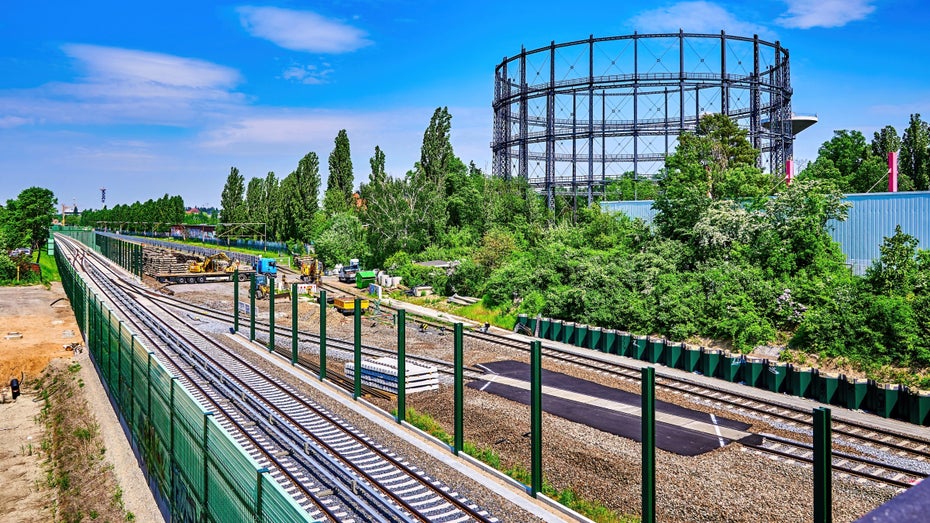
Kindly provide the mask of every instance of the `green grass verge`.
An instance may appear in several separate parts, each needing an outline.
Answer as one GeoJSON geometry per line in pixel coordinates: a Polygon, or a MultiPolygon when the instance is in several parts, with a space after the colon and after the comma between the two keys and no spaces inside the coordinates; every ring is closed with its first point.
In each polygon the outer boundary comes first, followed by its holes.
{"type": "Polygon", "coordinates": [[[56,282],[60,282],[61,279],[56,260],[53,254],[52,256],[43,253],[39,261],[39,263],[41,270],[43,283],[56,282]]]}
{"type": "MultiPolygon", "coordinates": [[[[542,493],[548,497],[598,523],[637,523],[641,521],[640,517],[619,514],[599,504],[579,498],[572,489],[557,489],[544,481],[542,493]]],[[[515,480],[527,485],[531,482],[531,472],[520,466],[503,467],[499,455],[492,449],[488,447],[480,447],[466,440],[463,445],[465,453],[502,472],[515,480]]],[[[427,414],[408,408],[405,421],[449,445],[453,445],[453,437],[445,431],[437,421],[427,414]]],[[[392,412],[396,417],[396,409],[392,412]]]]}

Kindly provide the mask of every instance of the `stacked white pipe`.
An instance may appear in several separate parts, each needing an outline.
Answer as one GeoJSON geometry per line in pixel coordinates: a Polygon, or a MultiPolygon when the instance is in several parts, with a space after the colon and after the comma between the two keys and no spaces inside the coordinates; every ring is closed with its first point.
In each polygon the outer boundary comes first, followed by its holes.
{"type": "MultiPolygon", "coordinates": [[[[397,359],[392,357],[384,357],[373,360],[363,360],[361,368],[361,380],[362,384],[396,394],[398,390],[398,382],[397,359]]],[[[438,389],[439,383],[438,371],[435,367],[412,364],[408,362],[405,369],[406,381],[405,392],[410,393],[438,389]]],[[[354,362],[346,362],[345,367],[345,375],[350,378],[354,378],[354,362]]]]}

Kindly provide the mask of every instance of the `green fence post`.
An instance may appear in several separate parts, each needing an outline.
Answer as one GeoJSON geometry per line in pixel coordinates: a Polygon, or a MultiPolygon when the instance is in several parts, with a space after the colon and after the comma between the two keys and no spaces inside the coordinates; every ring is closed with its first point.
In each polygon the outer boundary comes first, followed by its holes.
{"type": "Polygon", "coordinates": [[[532,341],[531,346],[531,453],[531,492],[533,497],[537,497],[543,486],[542,459],[542,394],[541,371],[541,341],[532,341]]]}
{"type": "Polygon", "coordinates": [[[319,294],[320,316],[319,349],[319,378],[322,382],[326,377],[326,312],[327,306],[326,291],[321,289],[319,294]]]}
{"type": "Polygon", "coordinates": [[[205,412],[203,416],[203,436],[202,440],[203,458],[203,510],[209,514],[209,496],[208,489],[210,473],[209,472],[209,465],[210,459],[208,437],[208,420],[210,416],[213,416],[213,412],[205,412]]]}
{"type": "Polygon", "coordinates": [[[291,292],[292,310],[291,314],[292,318],[292,340],[291,363],[296,365],[298,357],[298,315],[297,284],[293,282],[291,292]]]}
{"type": "Polygon", "coordinates": [[[818,523],[832,523],[832,460],[831,427],[831,410],[823,407],[818,407],[813,410],[813,444],[814,458],[813,463],[814,473],[814,515],[813,522],[818,523]]]}
{"type": "Polygon", "coordinates": [[[238,333],[239,323],[239,281],[238,274],[239,276],[238,268],[236,268],[233,275],[234,285],[233,291],[234,301],[234,333],[238,333]]]}
{"type": "Polygon", "coordinates": [[[405,396],[406,382],[405,359],[405,310],[400,308],[397,312],[397,383],[398,390],[397,403],[397,420],[399,424],[406,419],[406,405],[405,396]]]}
{"type": "Polygon", "coordinates": [[[262,467],[256,470],[256,505],[255,509],[256,517],[256,521],[264,521],[263,510],[263,502],[262,498],[263,494],[262,489],[262,477],[264,473],[268,472],[268,467],[262,467]]]}
{"type": "Polygon", "coordinates": [[[453,438],[454,442],[454,446],[453,450],[456,455],[463,449],[463,435],[464,431],[463,422],[463,343],[463,327],[461,323],[454,323],[454,433],[453,438]]]}
{"type": "Polygon", "coordinates": [[[269,302],[269,329],[268,346],[269,352],[274,352],[275,346],[275,313],[274,309],[275,299],[275,278],[270,275],[268,279],[269,283],[269,292],[268,296],[269,302]]]}
{"type": "Polygon", "coordinates": [[[655,423],[655,368],[646,366],[642,370],[642,499],[642,523],[656,523],[655,505],[655,423]]]}
{"type": "Polygon", "coordinates": [[[255,273],[252,273],[250,279],[250,341],[255,341],[255,299],[256,281],[256,277],[255,273]]]}
{"type": "Polygon", "coordinates": [[[361,320],[361,298],[355,298],[354,303],[354,398],[357,399],[361,396],[361,320]]]}

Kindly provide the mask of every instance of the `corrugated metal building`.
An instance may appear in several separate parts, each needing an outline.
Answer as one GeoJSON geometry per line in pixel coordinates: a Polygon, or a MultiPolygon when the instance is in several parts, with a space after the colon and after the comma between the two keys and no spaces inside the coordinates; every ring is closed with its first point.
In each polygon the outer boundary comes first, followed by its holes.
{"type": "MultiPolygon", "coordinates": [[[[863,274],[870,264],[880,256],[879,248],[885,237],[893,235],[896,225],[901,225],[902,231],[915,237],[919,242],[918,247],[922,249],[930,249],[930,191],[913,192],[850,194],[845,196],[845,201],[852,203],[846,222],[828,222],[831,236],[840,244],[850,266],[855,274],[863,274]]],[[[601,207],[608,212],[623,212],[634,218],[640,218],[651,223],[657,213],[652,207],[652,201],[621,201],[619,202],[602,202],[601,207]]]]}

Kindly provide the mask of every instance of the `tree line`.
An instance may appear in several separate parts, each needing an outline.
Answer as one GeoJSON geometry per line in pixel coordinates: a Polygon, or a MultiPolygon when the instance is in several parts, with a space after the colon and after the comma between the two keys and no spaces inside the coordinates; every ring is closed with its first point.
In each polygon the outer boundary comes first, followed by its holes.
{"type": "MultiPolygon", "coordinates": [[[[318,208],[319,163],[314,152],[304,157],[295,172],[276,185],[273,175],[246,184],[234,168],[223,190],[222,219],[263,220],[273,224],[274,239],[312,243],[327,266],[358,257],[366,266],[389,269],[408,285],[429,284],[443,294],[459,293],[483,298],[481,306],[505,325],[521,312],[698,343],[708,340],[742,352],[767,343],[790,347],[783,358],[798,361],[821,357],[850,360],[878,378],[894,365],[924,369],[930,365],[930,254],[901,232],[887,239],[880,258],[863,278],[851,275],[838,244],[828,235],[827,222],[845,219],[847,208],[841,192],[866,191],[887,174],[886,151],[901,149],[901,189],[921,189],[926,180],[926,127],[915,114],[899,145],[893,128],[885,127],[869,145],[858,131],[838,131],[790,186],[756,167],[759,152],[751,146],[745,131],[723,115],[705,115],[694,133],[684,134],[655,181],[622,178],[606,188],[606,197],[634,192],[654,197],[657,216],[652,226],[622,215],[605,214],[595,205],[574,213],[571,195],[558,196],[552,211],[525,181],[491,177],[456,157],[450,143],[451,114],[439,107],[424,132],[419,161],[401,177],[384,172],[385,152],[376,146],[367,180],[352,194],[348,136],[340,130],[329,158],[329,184],[318,208]],[[433,259],[459,261],[453,272],[420,266],[412,262],[433,259]],[[282,189],[305,181],[303,192],[282,189]]],[[[916,373],[902,380],[922,380],[916,373]]]]}
{"type": "Polygon", "coordinates": [[[38,263],[48,236],[52,218],[55,214],[58,201],[50,190],[38,187],[31,187],[20,192],[17,198],[7,200],[6,205],[0,205],[0,283],[9,283],[19,277],[20,281],[31,282],[40,280],[40,274],[24,271],[26,264],[31,263],[32,256],[26,256],[24,249],[30,249],[38,263]]]}

